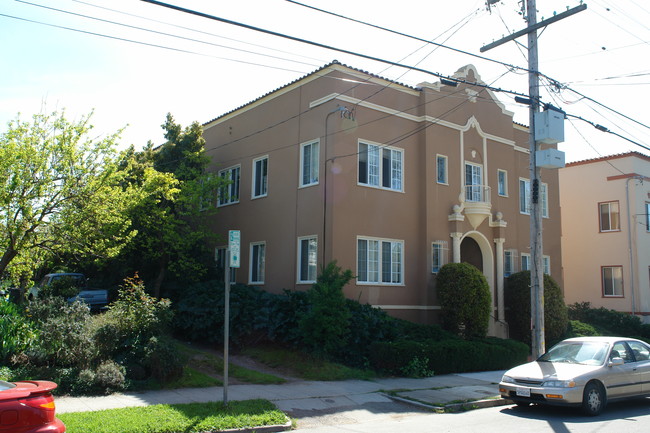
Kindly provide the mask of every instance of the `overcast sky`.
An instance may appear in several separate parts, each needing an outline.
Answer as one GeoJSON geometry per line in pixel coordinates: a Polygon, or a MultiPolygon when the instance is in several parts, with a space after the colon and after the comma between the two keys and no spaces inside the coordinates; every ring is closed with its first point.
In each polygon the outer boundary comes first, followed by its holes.
{"type": "MultiPolygon", "coordinates": [[[[311,72],[334,60],[411,86],[439,80],[436,76],[393,66],[174,11],[138,0],[0,0],[0,45],[3,50],[0,71],[0,131],[5,131],[7,122],[19,114],[23,120],[37,112],[64,109],[73,119],[94,110],[93,122],[97,136],[107,135],[125,127],[120,144],[141,148],[150,140],[157,144],[163,141],[161,125],[168,111],[184,126],[194,121],[204,123],[311,72]]],[[[431,0],[302,0],[304,4],[468,52],[464,54],[352,22],[283,0],[170,0],[166,2],[226,19],[446,75],[469,63],[475,65],[484,83],[527,94],[527,74],[501,63],[527,68],[526,37],[481,54],[480,47],[526,26],[517,0],[503,0],[488,10],[482,0],[435,1],[431,0]],[[481,59],[471,54],[485,56],[503,63],[481,59]]],[[[602,125],[627,139],[599,131],[585,121],[572,117],[565,122],[566,140],[559,148],[567,153],[567,162],[635,150],[650,155],[650,109],[650,6],[643,0],[587,1],[587,10],[549,26],[540,34],[539,71],[562,85],[558,87],[543,81],[543,100],[587,121],[602,125]]],[[[579,5],[578,0],[538,0],[538,21],[579,5]]],[[[515,121],[528,124],[527,107],[517,104],[509,94],[497,93],[498,98],[515,114],[515,121]]]]}

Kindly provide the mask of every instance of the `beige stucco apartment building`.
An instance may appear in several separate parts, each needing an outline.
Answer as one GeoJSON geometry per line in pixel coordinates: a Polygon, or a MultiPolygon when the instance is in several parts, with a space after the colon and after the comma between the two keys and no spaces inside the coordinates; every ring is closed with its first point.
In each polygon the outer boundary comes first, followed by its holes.
{"type": "Polygon", "coordinates": [[[576,302],[590,302],[595,309],[601,307],[637,314],[650,324],[650,220],[648,216],[650,208],[650,157],[636,152],[621,154],[571,163],[560,171],[562,222],[562,239],[565,300],[568,304],[576,302]]]}
{"type": "MultiPolygon", "coordinates": [[[[282,289],[308,290],[322,265],[334,260],[343,268],[352,270],[356,278],[344,290],[347,297],[382,308],[394,316],[425,323],[435,323],[438,310],[435,288],[436,273],[444,263],[465,261],[476,265],[487,277],[495,304],[491,333],[505,336],[503,297],[504,276],[529,266],[529,174],[528,127],[513,123],[513,116],[484,85],[473,66],[462,67],[454,77],[471,84],[423,83],[415,89],[335,62],[203,125],[207,153],[212,159],[211,170],[233,182],[220,195],[214,228],[224,239],[215,256],[222,262],[228,230],[241,230],[241,263],[234,280],[279,293],[282,289]]],[[[544,207],[544,261],[546,269],[561,283],[560,220],[557,171],[543,169],[540,198],[544,207]]]]}

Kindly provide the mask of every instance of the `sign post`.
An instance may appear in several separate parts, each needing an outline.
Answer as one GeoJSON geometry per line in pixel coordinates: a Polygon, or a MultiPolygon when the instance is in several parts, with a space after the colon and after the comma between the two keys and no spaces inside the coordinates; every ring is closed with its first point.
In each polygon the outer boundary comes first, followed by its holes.
{"type": "Polygon", "coordinates": [[[240,242],[241,236],[239,230],[229,230],[229,241],[227,250],[224,277],[225,278],[224,285],[225,289],[224,312],[224,372],[223,402],[225,406],[228,404],[229,351],[229,346],[230,302],[230,276],[231,268],[240,268],[240,242]]]}

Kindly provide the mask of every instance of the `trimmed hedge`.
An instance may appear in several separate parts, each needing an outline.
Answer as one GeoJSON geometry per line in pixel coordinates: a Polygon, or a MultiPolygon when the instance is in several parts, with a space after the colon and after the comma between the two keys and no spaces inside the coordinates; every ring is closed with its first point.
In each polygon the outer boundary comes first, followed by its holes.
{"type": "Polygon", "coordinates": [[[473,341],[463,340],[452,340],[417,342],[404,340],[393,342],[381,342],[373,343],[370,348],[370,361],[371,367],[385,374],[396,375],[402,375],[404,367],[410,364],[414,359],[427,360],[427,369],[437,374],[445,374],[476,371],[498,370],[507,369],[527,361],[529,346],[513,340],[504,340],[496,338],[487,338],[473,341]]]}

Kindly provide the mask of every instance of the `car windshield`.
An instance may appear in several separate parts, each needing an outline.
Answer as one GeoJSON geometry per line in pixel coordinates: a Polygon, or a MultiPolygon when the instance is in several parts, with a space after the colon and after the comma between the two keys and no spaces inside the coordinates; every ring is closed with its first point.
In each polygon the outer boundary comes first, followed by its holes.
{"type": "Polygon", "coordinates": [[[608,347],[608,343],[602,342],[578,341],[564,341],[554,346],[536,361],[540,362],[569,363],[588,365],[602,365],[605,361],[608,347]]]}

